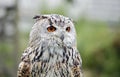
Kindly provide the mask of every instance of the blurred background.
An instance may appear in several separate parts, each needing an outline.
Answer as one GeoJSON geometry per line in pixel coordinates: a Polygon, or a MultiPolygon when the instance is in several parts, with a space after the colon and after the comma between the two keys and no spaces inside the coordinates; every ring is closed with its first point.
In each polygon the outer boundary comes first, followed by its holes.
{"type": "Polygon", "coordinates": [[[43,14],[51,14],[55,13],[60,14],[67,16],[71,18],[75,21],[75,25],[77,32],[77,40],[78,48],[82,57],[83,61],[83,65],[84,77],[120,77],[120,0],[0,0],[0,77],[16,77],[17,68],[20,61],[20,57],[22,53],[27,46],[29,37],[29,33],[31,29],[31,28],[35,22],[36,21],[32,19],[34,15],[43,14]]]}

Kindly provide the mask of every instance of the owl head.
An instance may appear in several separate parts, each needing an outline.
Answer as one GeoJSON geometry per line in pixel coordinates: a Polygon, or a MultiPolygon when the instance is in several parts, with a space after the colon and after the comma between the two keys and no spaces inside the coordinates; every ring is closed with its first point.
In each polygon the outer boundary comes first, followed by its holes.
{"type": "Polygon", "coordinates": [[[67,46],[75,46],[76,44],[76,35],[75,28],[73,22],[70,18],[60,15],[56,14],[50,14],[48,15],[39,15],[34,17],[34,18],[36,21],[37,22],[33,25],[32,30],[30,34],[30,44],[35,44],[40,43],[38,42],[42,40],[47,41],[49,40],[49,41],[53,40],[51,41],[56,41],[61,43],[67,46]]]}

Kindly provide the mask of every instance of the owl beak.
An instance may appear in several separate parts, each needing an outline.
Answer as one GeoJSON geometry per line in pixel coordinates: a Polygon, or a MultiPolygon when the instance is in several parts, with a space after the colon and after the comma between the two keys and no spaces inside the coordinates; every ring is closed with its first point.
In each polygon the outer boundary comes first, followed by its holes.
{"type": "Polygon", "coordinates": [[[63,42],[64,39],[64,35],[62,34],[60,38],[63,42]]]}

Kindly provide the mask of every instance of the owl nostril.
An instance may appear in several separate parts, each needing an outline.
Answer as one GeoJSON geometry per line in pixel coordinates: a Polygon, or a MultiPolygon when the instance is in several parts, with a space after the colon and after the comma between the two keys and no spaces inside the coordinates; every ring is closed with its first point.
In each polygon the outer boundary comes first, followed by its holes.
{"type": "Polygon", "coordinates": [[[60,39],[63,41],[64,39],[64,35],[61,35],[60,39]]]}

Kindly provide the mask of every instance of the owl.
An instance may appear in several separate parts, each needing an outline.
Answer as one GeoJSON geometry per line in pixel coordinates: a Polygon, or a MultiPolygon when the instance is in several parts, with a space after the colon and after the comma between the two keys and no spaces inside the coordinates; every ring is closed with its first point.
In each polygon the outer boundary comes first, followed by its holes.
{"type": "Polygon", "coordinates": [[[39,15],[34,17],[34,18],[36,21],[32,28],[32,30],[30,33],[30,37],[29,41],[28,46],[24,52],[23,53],[21,59],[21,61],[18,68],[17,77],[83,77],[82,72],[82,62],[81,57],[77,49],[76,38],[76,33],[74,25],[72,19],[69,18],[62,15],[54,14],[49,14],[47,15],[39,15]]]}

